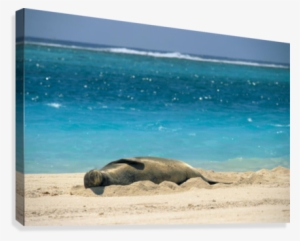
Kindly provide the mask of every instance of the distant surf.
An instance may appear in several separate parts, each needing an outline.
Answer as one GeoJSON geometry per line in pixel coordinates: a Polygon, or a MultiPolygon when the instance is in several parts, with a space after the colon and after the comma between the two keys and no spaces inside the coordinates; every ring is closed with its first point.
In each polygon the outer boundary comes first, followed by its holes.
{"type": "Polygon", "coordinates": [[[282,68],[289,69],[289,66],[285,65],[269,63],[261,63],[249,61],[236,60],[232,60],[212,58],[206,58],[198,56],[191,55],[178,52],[166,52],[166,53],[155,51],[137,50],[128,48],[108,47],[91,47],[74,45],[70,45],[54,43],[39,42],[29,41],[25,41],[26,44],[32,44],[36,45],[53,47],[74,49],[94,51],[107,52],[123,54],[140,55],[153,57],[158,58],[170,58],[183,59],[195,61],[208,62],[228,64],[239,65],[243,65],[259,67],[282,68]]]}

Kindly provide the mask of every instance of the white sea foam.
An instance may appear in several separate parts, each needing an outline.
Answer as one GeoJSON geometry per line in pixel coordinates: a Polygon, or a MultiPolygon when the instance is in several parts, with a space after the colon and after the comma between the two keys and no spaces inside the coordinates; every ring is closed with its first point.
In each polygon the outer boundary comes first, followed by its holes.
{"type": "Polygon", "coordinates": [[[266,67],[281,68],[288,68],[287,66],[272,64],[266,64],[251,62],[242,61],[226,60],[213,59],[209,58],[203,58],[186,54],[182,54],[178,52],[163,53],[155,52],[141,51],[124,48],[110,48],[106,49],[102,49],[102,51],[106,51],[116,53],[130,54],[139,55],[149,56],[161,58],[174,58],[191,60],[195,61],[210,62],[220,63],[231,64],[243,65],[256,66],[266,67]]]}
{"type": "Polygon", "coordinates": [[[290,127],[289,123],[288,125],[278,124],[271,124],[272,126],[277,127],[290,127]]]}
{"type": "Polygon", "coordinates": [[[238,157],[224,161],[216,161],[202,160],[201,162],[198,160],[188,162],[197,167],[198,164],[201,168],[210,170],[219,171],[233,171],[237,172],[252,171],[257,171],[263,168],[268,169],[272,169],[278,166],[282,166],[288,168],[290,167],[290,157],[288,156],[281,156],[283,157],[265,158],[252,158],[238,157]]]}
{"type": "Polygon", "coordinates": [[[108,48],[84,47],[71,45],[66,45],[50,43],[46,43],[34,42],[26,41],[25,43],[45,46],[65,48],[78,49],[88,50],[93,51],[108,52],[124,54],[139,55],[155,57],[160,58],[173,58],[191,60],[195,61],[208,62],[223,63],[227,64],[244,65],[261,67],[284,68],[289,68],[288,66],[273,64],[259,63],[243,61],[235,60],[224,60],[209,58],[204,58],[196,56],[192,56],[187,54],[183,54],[178,52],[173,52],[165,53],[146,51],[129,49],[127,48],[108,48]]]}
{"type": "Polygon", "coordinates": [[[162,131],[168,129],[160,125],[158,128],[159,131],[162,131]]]}
{"type": "Polygon", "coordinates": [[[62,107],[61,106],[61,104],[57,103],[48,103],[47,105],[51,107],[58,108],[62,107]]]}

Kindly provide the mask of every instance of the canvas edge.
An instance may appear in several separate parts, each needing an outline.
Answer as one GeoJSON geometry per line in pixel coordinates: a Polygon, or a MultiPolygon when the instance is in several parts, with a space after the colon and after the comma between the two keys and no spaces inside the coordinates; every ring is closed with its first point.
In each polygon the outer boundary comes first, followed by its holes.
{"type": "Polygon", "coordinates": [[[24,79],[25,75],[24,60],[24,44],[17,44],[17,39],[24,39],[25,31],[24,23],[25,15],[25,9],[21,9],[15,12],[15,18],[16,22],[15,29],[16,36],[15,43],[15,61],[16,65],[15,70],[15,82],[16,86],[15,91],[15,99],[16,103],[15,110],[15,135],[16,140],[15,145],[16,145],[15,154],[16,173],[15,180],[15,192],[16,196],[15,200],[16,204],[15,209],[15,218],[20,224],[25,225],[25,206],[24,189],[25,191],[24,182],[24,118],[24,79]]]}

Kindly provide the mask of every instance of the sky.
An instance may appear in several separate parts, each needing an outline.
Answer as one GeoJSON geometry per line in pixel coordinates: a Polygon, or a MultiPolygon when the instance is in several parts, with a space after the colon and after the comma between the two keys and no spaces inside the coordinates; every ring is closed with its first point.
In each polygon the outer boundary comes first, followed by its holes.
{"type": "MultiPolygon", "coordinates": [[[[29,9],[25,9],[24,20],[25,20],[24,29],[24,37],[45,38],[43,39],[70,41],[85,43],[142,49],[155,51],[178,52],[188,54],[246,60],[251,61],[268,62],[282,64],[290,64],[290,44],[277,42],[246,38],[179,29],[156,26],[88,17],[29,9]]],[[[17,14],[16,37],[22,37],[22,16],[17,14]]]]}

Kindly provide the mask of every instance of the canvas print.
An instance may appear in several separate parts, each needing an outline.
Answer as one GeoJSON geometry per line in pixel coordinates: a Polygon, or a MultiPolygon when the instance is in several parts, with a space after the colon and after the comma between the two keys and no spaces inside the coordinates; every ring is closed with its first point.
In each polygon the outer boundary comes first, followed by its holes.
{"type": "Polygon", "coordinates": [[[22,9],[16,12],[16,219],[25,226],[98,225],[209,224],[250,223],[290,223],[290,44],[284,43],[118,21],[29,9],[22,9]]]}

